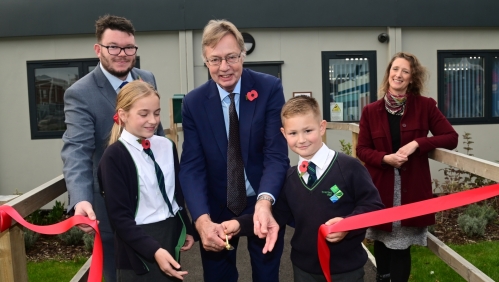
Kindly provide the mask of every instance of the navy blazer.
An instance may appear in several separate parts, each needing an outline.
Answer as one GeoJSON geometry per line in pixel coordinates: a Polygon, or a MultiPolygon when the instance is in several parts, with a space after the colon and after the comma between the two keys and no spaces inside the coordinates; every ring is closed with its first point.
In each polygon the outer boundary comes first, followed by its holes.
{"type": "MultiPolygon", "coordinates": [[[[211,219],[215,222],[228,219],[219,217],[227,204],[227,150],[228,142],[220,96],[216,84],[212,79],[189,93],[184,98],[182,111],[184,136],[183,149],[180,165],[180,181],[187,205],[193,220],[204,214],[210,214],[211,219]]],[[[280,131],[281,124],[280,111],[285,101],[281,81],[273,76],[243,69],[242,76],[239,109],[240,136],[242,153],[246,174],[251,185],[257,194],[264,192],[270,193],[277,199],[281,190],[289,164],[288,153],[286,142],[280,131]],[[257,90],[258,96],[254,101],[247,100],[245,95],[252,90],[257,90]]],[[[246,208],[245,213],[253,212],[254,206],[246,208]]]]}

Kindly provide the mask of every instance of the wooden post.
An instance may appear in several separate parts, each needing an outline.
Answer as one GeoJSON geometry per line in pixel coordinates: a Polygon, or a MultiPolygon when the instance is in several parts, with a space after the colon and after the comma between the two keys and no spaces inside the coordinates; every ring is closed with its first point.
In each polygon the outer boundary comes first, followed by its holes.
{"type": "Polygon", "coordinates": [[[357,158],[356,151],[356,147],[358,143],[358,133],[352,131],[352,156],[355,158],[357,158]]]}
{"type": "Polygon", "coordinates": [[[26,261],[26,257],[24,240],[23,227],[18,224],[15,224],[0,234],[0,281],[9,282],[23,282],[28,281],[26,261]]]}

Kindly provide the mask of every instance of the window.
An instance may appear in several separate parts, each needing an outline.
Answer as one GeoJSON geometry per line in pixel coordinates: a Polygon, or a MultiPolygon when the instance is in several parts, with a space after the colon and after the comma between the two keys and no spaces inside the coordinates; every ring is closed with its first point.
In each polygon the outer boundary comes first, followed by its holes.
{"type": "MultiPolygon", "coordinates": [[[[64,113],[64,93],[66,89],[79,79],[94,69],[99,61],[98,58],[91,59],[59,60],[43,61],[27,61],[27,67],[30,119],[31,139],[40,139],[61,138],[66,129],[64,113]]],[[[139,67],[139,58],[137,57],[136,67],[139,67]]]]}
{"type": "Polygon", "coordinates": [[[346,52],[336,51],[322,51],[322,58],[323,96],[323,111],[324,119],[328,121],[345,121],[354,122],[359,121],[363,107],[369,103],[376,100],[376,51],[350,51],[346,52]]]}
{"type": "Polygon", "coordinates": [[[499,91],[498,87],[499,79],[499,50],[479,50],[453,51],[438,51],[438,104],[439,108],[452,124],[482,124],[499,123],[499,91]]]}

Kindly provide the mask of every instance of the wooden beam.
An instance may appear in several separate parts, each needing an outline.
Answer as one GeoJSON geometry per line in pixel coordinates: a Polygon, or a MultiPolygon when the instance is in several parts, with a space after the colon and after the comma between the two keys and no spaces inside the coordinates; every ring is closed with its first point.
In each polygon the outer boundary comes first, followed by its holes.
{"type": "Polygon", "coordinates": [[[66,186],[63,174],[53,179],[6,203],[5,204],[13,207],[23,218],[42,207],[62,194],[66,192],[66,186]]]}
{"type": "Polygon", "coordinates": [[[89,271],[92,259],[92,257],[90,257],[75,275],[70,281],[71,282],[83,282],[88,280],[89,271]]]}
{"type": "Polygon", "coordinates": [[[326,128],[328,129],[341,130],[345,130],[350,131],[355,133],[359,133],[359,128],[358,124],[354,123],[344,123],[332,122],[328,122],[326,128]]]}
{"type": "Polygon", "coordinates": [[[19,196],[20,195],[0,195],[0,205],[4,205],[3,204],[8,202],[19,196]]]}
{"type": "Polygon", "coordinates": [[[493,280],[469,262],[430,233],[427,233],[427,240],[428,248],[434,253],[455,271],[467,281],[472,282],[493,282],[493,280]]]}
{"type": "Polygon", "coordinates": [[[438,148],[429,153],[429,158],[448,165],[464,170],[471,172],[475,174],[494,181],[499,182],[499,164],[497,163],[481,159],[471,156],[457,152],[445,149],[438,148]]]}

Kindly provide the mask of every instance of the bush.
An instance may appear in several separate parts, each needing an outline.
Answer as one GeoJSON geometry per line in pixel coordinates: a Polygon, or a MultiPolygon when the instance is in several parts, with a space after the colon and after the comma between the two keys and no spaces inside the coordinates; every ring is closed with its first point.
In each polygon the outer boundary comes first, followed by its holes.
{"type": "Polygon", "coordinates": [[[468,206],[464,213],[472,217],[474,217],[483,218],[487,220],[487,223],[492,221],[493,220],[497,217],[497,213],[492,207],[487,205],[482,205],[474,204],[469,206],[468,206]]]}
{"type": "Polygon", "coordinates": [[[24,238],[25,248],[28,249],[32,248],[37,240],[39,239],[40,234],[25,228],[24,229],[24,238]]]}
{"type": "Polygon", "coordinates": [[[344,141],[346,140],[340,139],[342,140],[339,140],[341,147],[341,151],[346,154],[351,156],[352,154],[352,147],[351,143],[344,141]]]}
{"type": "Polygon", "coordinates": [[[63,219],[64,213],[64,203],[62,203],[58,201],[56,201],[54,207],[49,212],[47,216],[46,217],[46,224],[48,225],[53,224],[59,222],[63,219]]]}
{"type": "Polygon", "coordinates": [[[459,216],[457,221],[460,228],[466,235],[471,237],[475,235],[483,236],[485,232],[485,228],[488,221],[484,218],[472,217],[468,215],[464,214],[459,216]]]}
{"type": "Polygon", "coordinates": [[[86,233],[83,235],[84,247],[85,245],[85,250],[90,251],[94,250],[93,249],[94,237],[95,235],[91,234],[93,235],[87,234],[86,233]]]}
{"type": "Polygon", "coordinates": [[[497,217],[497,213],[492,207],[487,205],[482,205],[474,204],[467,207],[464,213],[458,217],[458,224],[460,229],[468,236],[472,236],[476,235],[483,236],[485,232],[486,225],[497,217]]]}
{"type": "Polygon", "coordinates": [[[83,238],[84,232],[79,229],[80,228],[74,227],[64,233],[57,235],[58,237],[64,244],[69,245],[76,245],[80,244],[83,238]]]}

